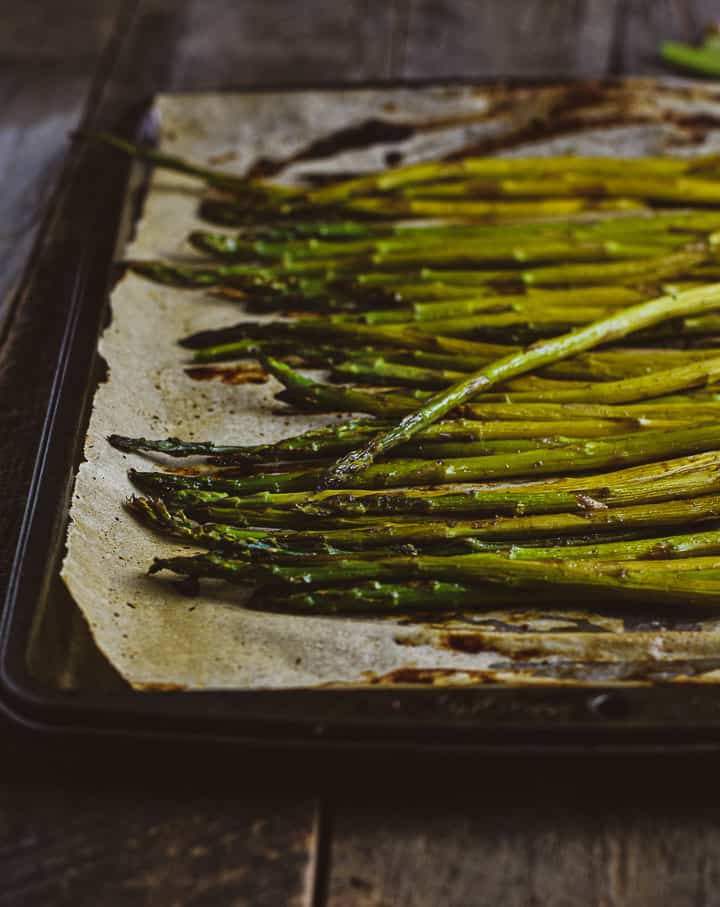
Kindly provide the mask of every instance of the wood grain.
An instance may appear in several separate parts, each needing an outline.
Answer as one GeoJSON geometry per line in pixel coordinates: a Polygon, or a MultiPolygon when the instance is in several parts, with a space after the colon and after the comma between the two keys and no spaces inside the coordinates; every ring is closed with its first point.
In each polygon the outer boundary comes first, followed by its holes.
{"type": "Polygon", "coordinates": [[[720,810],[707,773],[712,765],[698,761],[661,761],[647,757],[632,764],[607,758],[601,761],[586,755],[570,759],[559,756],[552,766],[537,760],[512,763],[478,761],[416,776],[415,798],[406,785],[404,796],[392,795],[383,802],[340,802],[334,820],[328,907],[465,907],[501,904],[505,907],[705,907],[720,904],[720,810]]]}
{"type": "Polygon", "coordinates": [[[407,23],[407,36],[399,72],[406,77],[451,77],[482,78],[575,77],[605,74],[609,64],[613,32],[613,20],[619,0],[503,0],[482,0],[472,3],[461,0],[410,0],[407,23]]]}
{"type": "Polygon", "coordinates": [[[127,72],[136,92],[216,90],[218,86],[229,87],[367,80],[389,78],[394,15],[393,5],[382,0],[347,0],[339,4],[331,0],[309,0],[297,5],[286,2],[252,2],[238,3],[233,0],[186,0],[180,3],[169,0],[142,0],[131,34],[125,59],[133,62],[127,72]],[[142,59],[132,48],[145,50],[142,59]]]}
{"type": "Polygon", "coordinates": [[[68,136],[80,119],[94,72],[111,32],[120,4],[119,0],[71,0],[60,7],[51,1],[17,5],[11,14],[3,12],[0,42],[0,173],[0,281],[0,326],[9,305],[9,298],[17,287],[23,268],[37,235],[47,203],[55,187],[68,147],[68,136]]]}
{"type": "Polygon", "coordinates": [[[245,775],[247,762],[193,751],[189,760],[176,750],[152,754],[146,742],[133,749],[121,744],[80,749],[55,740],[31,750],[16,732],[3,726],[3,777],[0,789],[0,907],[94,907],[101,904],[116,907],[155,907],[227,905],[311,907],[315,842],[315,799],[282,786],[273,794],[268,784],[259,796],[245,775]]]}

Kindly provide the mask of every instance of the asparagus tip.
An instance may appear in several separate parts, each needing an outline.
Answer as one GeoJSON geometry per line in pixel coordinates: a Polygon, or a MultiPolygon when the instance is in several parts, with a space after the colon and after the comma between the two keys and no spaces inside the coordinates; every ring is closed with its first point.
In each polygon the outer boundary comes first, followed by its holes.
{"type": "Polygon", "coordinates": [[[331,468],[322,475],[317,486],[318,491],[342,488],[351,477],[361,472],[373,461],[364,448],[354,450],[338,460],[331,468]]]}
{"type": "Polygon", "coordinates": [[[106,439],[111,446],[124,452],[134,452],[146,439],[136,439],[116,434],[109,434],[106,439]]]}
{"type": "MultiPolygon", "coordinates": [[[[172,523],[172,516],[165,503],[162,499],[151,497],[142,497],[135,495],[131,495],[125,502],[125,507],[131,514],[145,523],[157,527],[159,524],[167,526],[172,523]]],[[[176,516],[184,516],[182,513],[176,516]]]]}
{"type": "Polygon", "coordinates": [[[172,559],[164,558],[155,558],[148,569],[148,575],[153,575],[166,569],[169,570],[173,570],[172,559]]]}

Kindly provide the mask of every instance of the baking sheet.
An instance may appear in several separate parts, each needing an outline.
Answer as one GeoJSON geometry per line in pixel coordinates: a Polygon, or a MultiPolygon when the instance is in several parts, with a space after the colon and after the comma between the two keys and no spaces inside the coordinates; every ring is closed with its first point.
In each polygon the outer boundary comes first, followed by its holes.
{"type": "MultiPolygon", "coordinates": [[[[582,612],[499,611],[463,616],[423,626],[415,620],[297,616],[258,612],[243,607],[247,591],[206,581],[197,597],[185,597],[176,581],[146,576],[152,557],[188,551],[142,528],[121,507],[133,490],[126,477],[128,467],[148,468],[148,458],[115,451],[104,440],[109,433],[248,443],[274,440],[332,421],[333,417],[273,416],[276,382],[261,386],[192,381],[182,370],[187,358],[175,341],[185,334],[249,318],[238,304],[213,298],[204,292],[162,287],[128,273],[111,294],[112,319],[99,347],[109,376],[97,390],[72,503],[67,555],[61,572],[98,645],[118,671],[137,689],[165,685],[191,689],[304,687],[333,684],[518,682],[522,683],[704,681],[720,676],[720,622],[634,612],[622,617],[582,612]]],[[[159,96],[156,105],[163,149],[243,174],[251,167],[275,172],[281,181],[292,182],[311,173],[354,172],[464,151],[543,155],[570,152],[605,155],[694,154],[720,149],[720,94],[687,82],[675,80],[660,85],[644,81],[531,89],[431,88],[363,91],[159,96]]],[[[128,258],[189,256],[186,234],[203,225],[194,217],[201,191],[196,180],[156,171],[128,258]]]]}

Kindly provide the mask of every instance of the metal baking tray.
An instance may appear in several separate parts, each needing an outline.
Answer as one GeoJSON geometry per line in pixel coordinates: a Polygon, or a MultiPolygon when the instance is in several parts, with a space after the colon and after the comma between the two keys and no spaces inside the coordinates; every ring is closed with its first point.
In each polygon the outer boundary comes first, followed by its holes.
{"type": "MultiPolygon", "coordinates": [[[[0,625],[0,704],[11,717],[34,729],[57,732],[239,742],[247,745],[382,751],[394,749],[449,750],[588,747],[635,748],[720,746],[720,686],[679,684],[632,687],[598,683],[591,686],[502,686],[345,688],[202,692],[162,690],[133,691],[97,650],[81,614],[59,579],[72,485],[80,457],[94,387],[103,379],[103,366],[97,354],[97,338],[108,317],[106,298],[116,271],[115,260],[130,236],[142,197],[141,168],[107,151],[96,152],[94,174],[106,191],[88,193],[83,179],[74,179],[68,190],[77,196],[72,210],[83,212],[76,230],[83,239],[65,272],[66,329],[57,356],[51,394],[0,625]]],[[[132,137],[151,140],[154,126],[146,106],[129,129],[117,129],[132,137]]]]}

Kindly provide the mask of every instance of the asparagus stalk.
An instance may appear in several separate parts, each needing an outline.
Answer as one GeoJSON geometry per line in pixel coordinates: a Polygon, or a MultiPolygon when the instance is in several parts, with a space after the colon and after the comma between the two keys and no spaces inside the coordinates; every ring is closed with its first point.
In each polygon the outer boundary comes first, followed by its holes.
{"type": "MultiPolygon", "coordinates": [[[[426,368],[394,361],[382,355],[356,356],[346,361],[331,361],[327,363],[331,370],[331,377],[334,381],[358,383],[364,385],[380,385],[384,387],[409,387],[416,390],[444,388],[462,379],[467,372],[444,368],[426,368]]],[[[519,377],[503,384],[501,392],[487,395],[488,400],[499,401],[507,393],[513,391],[533,392],[526,399],[542,400],[544,391],[551,388],[567,390],[583,382],[560,381],[538,378],[538,382],[549,381],[549,385],[540,384],[532,385],[519,377]]]]}
{"type": "Polygon", "coordinates": [[[511,242],[484,237],[440,235],[427,236],[430,230],[417,230],[418,236],[391,240],[377,238],[337,242],[317,240],[280,243],[250,241],[199,231],[192,233],[189,238],[190,244],[203,253],[227,261],[257,261],[260,265],[281,266],[291,270],[312,259],[340,261],[345,259],[392,268],[431,265],[446,267],[477,267],[482,264],[500,264],[637,259],[660,254],[667,249],[680,247],[688,241],[683,234],[663,234],[647,236],[642,243],[635,236],[630,240],[600,238],[596,240],[565,238],[529,237],[523,242],[511,242]]]}
{"type": "MultiPolygon", "coordinates": [[[[233,339],[245,329],[237,326],[216,331],[199,332],[182,340],[181,344],[194,350],[193,358],[195,362],[204,363],[234,359],[257,358],[264,355],[299,353],[304,360],[318,358],[322,363],[347,358],[347,350],[339,346],[329,346],[321,341],[329,339],[341,344],[345,338],[360,355],[374,349],[386,347],[404,355],[425,352],[457,357],[464,367],[477,367],[478,363],[485,363],[500,353],[504,354],[518,348],[454,338],[437,337],[409,332],[391,334],[374,330],[373,336],[368,337],[366,330],[356,331],[357,325],[341,325],[332,327],[330,338],[320,337],[321,345],[307,344],[304,339],[295,338],[295,351],[291,349],[291,338],[259,339],[243,338],[233,339]],[[369,340],[375,345],[369,347],[365,345],[369,340]]],[[[684,358],[703,358],[702,351],[682,352],[678,356],[684,358]]],[[[578,369],[583,376],[589,374],[587,366],[583,371],[582,360],[578,369]]],[[[631,369],[633,360],[626,356],[624,364],[631,369]]]]}
{"type": "Polygon", "coordinates": [[[488,178],[543,178],[573,174],[589,174],[595,177],[628,176],[664,178],[673,178],[685,173],[702,170],[717,164],[713,155],[691,159],[665,158],[646,158],[640,159],[561,156],[549,158],[467,158],[453,162],[423,162],[330,184],[309,193],[309,199],[318,204],[333,204],[353,196],[376,192],[382,192],[417,183],[434,182],[471,175],[488,178]]]}
{"type": "Polygon", "coordinates": [[[443,279],[448,282],[458,281],[466,285],[475,283],[497,285],[551,287],[601,285],[648,282],[663,280],[687,273],[706,259],[707,253],[701,248],[695,250],[682,250],[670,255],[665,254],[642,259],[596,264],[565,264],[525,269],[518,271],[493,272],[471,271],[444,272],[425,267],[422,273],[427,280],[443,279]]]}
{"type": "Polygon", "coordinates": [[[107,132],[87,133],[82,136],[92,141],[98,141],[125,153],[134,158],[145,161],[161,168],[197,177],[211,187],[246,195],[250,193],[264,198],[277,199],[293,198],[298,194],[296,190],[257,181],[251,181],[237,175],[194,164],[178,156],[170,155],[147,146],[133,143],[107,132]]]}
{"type": "Polygon", "coordinates": [[[720,554],[720,530],[714,529],[702,532],[688,533],[618,541],[600,541],[592,543],[567,546],[524,546],[513,544],[507,550],[507,558],[514,560],[545,560],[549,559],[572,560],[603,560],[626,561],[652,559],[670,559],[716,555],[720,554]]]}
{"type": "MultiPolygon", "coordinates": [[[[344,614],[361,613],[380,614],[397,612],[402,613],[416,611],[440,612],[450,610],[469,610],[478,608],[481,596],[477,587],[435,580],[414,580],[395,583],[374,581],[357,583],[350,587],[315,588],[301,592],[264,588],[253,596],[248,606],[264,610],[279,610],[304,614],[344,614]]],[[[487,592],[486,608],[522,603],[528,599],[528,593],[497,585],[487,592]]]]}
{"type": "Polygon", "coordinates": [[[449,345],[454,351],[480,355],[492,355],[497,352],[497,344],[488,345],[451,338],[439,338],[399,327],[373,326],[339,322],[317,318],[304,318],[296,321],[242,322],[225,328],[198,332],[183,338],[180,342],[183,347],[203,351],[195,357],[198,362],[218,357],[218,346],[222,346],[224,356],[233,352],[229,345],[239,341],[245,344],[249,341],[301,339],[308,338],[324,342],[328,340],[358,344],[375,344],[423,349],[432,352],[449,345]]]}
{"type": "Polygon", "coordinates": [[[635,331],[661,323],[672,318],[692,315],[717,308],[720,303],[720,287],[711,285],[672,296],[667,296],[631,307],[600,321],[560,337],[535,344],[526,351],[499,360],[433,397],[415,412],[408,415],[393,429],[380,435],[363,448],[344,456],[325,476],[320,485],[326,487],[341,487],[353,476],[359,474],[371,464],[377,456],[410,439],[420,430],[477,394],[500,382],[599,345],[620,339],[635,331]]]}
{"type": "Polygon", "coordinates": [[[127,452],[141,452],[150,451],[164,454],[174,457],[188,457],[203,456],[218,457],[237,453],[237,446],[231,445],[219,445],[212,442],[188,442],[174,437],[154,440],[142,437],[132,438],[115,434],[110,434],[107,439],[112,446],[119,450],[127,452]]]}
{"type": "MultiPolygon", "coordinates": [[[[523,335],[539,335],[563,332],[599,319],[609,314],[611,310],[605,307],[577,307],[556,309],[545,308],[539,310],[512,312],[492,312],[447,319],[427,320],[408,322],[414,331],[425,332],[451,337],[499,337],[523,335]]],[[[686,327],[681,326],[679,333],[703,332],[703,325],[690,324],[686,327]]],[[[372,319],[361,318],[357,321],[373,324],[380,323],[372,319]]],[[[714,324],[709,332],[715,331],[714,324]]]]}
{"type": "Polygon", "coordinates": [[[461,200],[407,199],[396,197],[353,197],[339,207],[340,211],[369,216],[400,218],[453,218],[483,222],[528,220],[550,218],[563,218],[585,212],[615,212],[644,210],[645,206],[641,201],[629,198],[599,199],[573,198],[547,198],[530,201],[475,201],[461,200]]]}
{"type": "Polygon", "coordinates": [[[201,214],[206,220],[226,226],[240,226],[242,239],[280,242],[299,239],[388,238],[404,240],[420,242],[425,235],[430,237],[446,232],[456,238],[463,236],[484,236],[490,239],[514,237],[570,235],[579,238],[611,237],[639,235],[643,237],[661,232],[695,234],[708,233],[720,228],[720,220],[716,211],[700,210],[661,212],[657,210],[640,211],[634,216],[626,211],[614,216],[602,212],[599,219],[588,221],[587,215],[581,215],[581,219],[569,217],[562,221],[484,223],[451,222],[426,224],[401,220],[323,220],[316,211],[313,222],[283,219],[262,223],[249,223],[247,206],[213,199],[205,201],[201,207],[201,214]]]}
{"type": "MultiPolygon", "coordinates": [[[[337,563],[293,567],[251,563],[210,554],[193,557],[157,558],[149,570],[152,574],[166,569],[186,576],[219,578],[239,584],[255,583],[277,585],[318,585],[368,580],[395,581],[406,579],[425,578],[472,584],[497,583],[533,588],[537,583],[543,588],[558,586],[591,591],[651,603],[717,606],[720,602],[720,559],[715,556],[695,557],[674,561],[531,561],[513,560],[497,555],[483,553],[445,557],[423,556],[390,558],[374,561],[339,558],[337,563]]],[[[484,599],[487,604],[493,594],[488,591],[484,599]]]]}
{"type": "Polygon", "coordinates": [[[485,180],[470,179],[448,183],[435,183],[408,188],[401,193],[403,198],[415,200],[438,199],[442,200],[483,198],[534,199],[551,197],[559,199],[564,197],[611,198],[643,200],[653,203],[678,203],[690,205],[695,204],[710,206],[720,201],[720,185],[717,181],[693,176],[679,176],[669,179],[649,178],[645,176],[579,177],[574,174],[553,179],[485,180]]]}
{"type": "MultiPolygon", "coordinates": [[[[436,547],[429,552],[434,556],[450,557],[468,553],[467,549],[472,548],[474,553],[506,557],[510,560],[540,561],[545,560],[578,561],[582,560],[605,561],[665,560],[720,555],[720,530],[713,529],[701,532],[646,538],[597,539],[589,543],[559,545],[555,539],[550,546],[519,544],[513,541],[504,546],[493,543],[485,543],[473,538],[465,547],[455,546],[436,547]]],[[[331,548],[321,554],[280,547],[275,544],[250,540],[246,544],[248,557],[277,564],[332,563],[348,556],[348,552],[331,548]]],[[[352,552],[351,557],[368,561],[380,560],[387,556],[384,552],[370,551],[352,552]]],[[[244,550],[239,546],[232,551],[234,557],[238,557],[244,550]]],[[[414,556],[421,553],[413,550],[400,552],[406,555],[414,556]]]]}
{"type": "MultiPolygon", "coordinates": [[[[315,431],[275,443],[251,446],[215,445],[211,442],[186,442],[173,438],[157,440],[110,435],[108,439],[112,446],[127,452],[157,452],[177,458],[200,456],[209,456],[211,464],[220,466],[265,464],[312,460],[334,456],[351,449],[362,439],[372,437],[378,426],[360,426],[355,431],[342,433],[315,431]]],[[[480,456],[489,454],[510,453],[548,447],[557,447],[573,443],[580,439],[554,435],[529,439],[483,440],[483,427],[481,423],[468,423],[477,426],[477,430],[447,431],[448,437],[458,437],[455,443],[444,440],[430,441],[420,440],[398,452],[420,457],[459,456],[463,455],[480,456]],[[476,434],[482,440],[472,440],[476,434]]],[[[451,422],[448,427],[454,427],[457,423],[451,422]]]]}
{"type": "Polygon", "coordinates": [[[593,508],[580,512],[560,512],[480,519],[414,522],[406,520],[372,517],[335,521],[333,527],[320,530],[306,528],[256,529],[238,528],[237,523],[244,525],[247,512],[222,502],[205,505],[205,512],[213,518],[228,522],[194,523],[180,510],[170,511],[161,499],[133,498],[128,506],[135,515],[154,528],[207,547],[239,543],[249,540],[269,540],[278,546],[306,550],[359,550],[400,546],[410,546],[422,550],[451,542],[494,544],[520,543],[524,545],[551,539],[554,545],[566,542],[573,545],[594,539],[616,540],[630,533],[642,533],[675,526],[681,528],[720,520],[720,495],[709,494],[695,498],[680,498],[662,502],[605,508],[593,508]]]}
{"type": "Polygon", "coordinates": [[[556,606],[564,601],[556,586],[551,591],[495,584],[486,588],[475,585],[428,579],[397,582],[377,581],[358,582],[350,586],[315,587],[301,591],[289,591],[284,587],[266,586],[256,592],[248,603],[248,607],[263,610],[278,610],[301,614],[400,614],[419,611],[434,614],[450,611],[474,611],[491,610],[498,607],[527,606],[528,602],[556,606]]]}
{"type": "Polygon", "coordinates": [[[471,295],[440,302],[413,302],[407,307],[396,306],[392,309],[382,310],[373,309],[345,316],[343,321],[370,324],[393,324],[443,320],[482,313],[523,312],[537,315],[549,309],[562,313],[564,309],[574,306],[604,308],[624,306],[650,298],[652,294],[644,293],[622,287],[583,287],[572,290],[546,290],[534,291],[534,295],[529,294],[471,295]]]}

